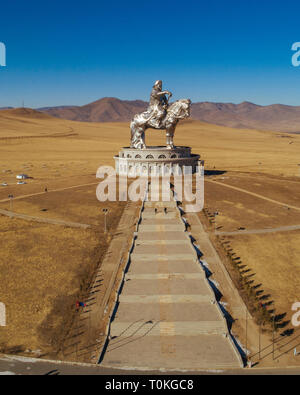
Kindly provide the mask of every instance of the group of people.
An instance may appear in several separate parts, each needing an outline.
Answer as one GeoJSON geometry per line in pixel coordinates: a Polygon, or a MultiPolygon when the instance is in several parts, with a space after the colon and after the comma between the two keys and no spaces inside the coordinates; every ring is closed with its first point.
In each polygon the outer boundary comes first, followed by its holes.
{"type": "MultiPolygon", "coordinates": [[[[158,212],[158,210],[156,207],[154,211],[155,211],[155,214],[159,213],[158,212]]],[[[164,213],[167,214],[167,209],[165,206],[164,211],[164,213]]]]}

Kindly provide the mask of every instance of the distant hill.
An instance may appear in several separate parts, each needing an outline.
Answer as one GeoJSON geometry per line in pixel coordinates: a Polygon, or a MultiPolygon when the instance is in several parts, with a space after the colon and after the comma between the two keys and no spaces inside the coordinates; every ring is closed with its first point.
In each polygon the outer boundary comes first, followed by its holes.
{"type": "Polygon", "coordinates": [[[116,98],[102,98],[102,99],[83,106],[66,106],[42,108],[38,109],[39,110],[47,113],[53,116],[70,120],[92,122],[124,122],[128,121],[137,113],[144,111],[147,107],[147,103],[140,100],[130,101],[121,100],[116,98]]]}
{"type": "MultiPolygon", "coordinates": [[[[193,119],[215,124],[237,128],[252,128],[266,130],[273,130],[283,132],[300,132],[300,106],[290,106],[278,104],[263,106],[248,102],[244,102],[239,104],[227,103],[199,102],[192,104],[191,116],[193,119]]],[[[91,122],[127,122],[131,120],[135,114],[143,111],[147,108],[148,103],[140,100],[130,101],[107,97],[83,106],[67,106],[40,108],[39,110],[55,117],[71,120],[91,122]]]]}
{"type": "MultiPolygon", "coordinates": [[[[263,106],[248,102],[244,102],[239,104],[227,103],[199,102],[192,104],[191,114],[191,118],[197,120],[209,123],[241,129],[246,128],[265,130],[272,130],[281,132],[300,133],[300,106],[291,106],[278,104],[263,106]]],[[[140,100],[129,101],[106,97],[83,106],[69,106],[47,107],[37,109],[35,113],[28,114],[29,109],[23,109],[9,110],[2,108],[1,111],[16,111],[20,112],[24,111],[23,116],[29,116],[42,117],[42,114],[47,114],[53,117],[84,122],[129,122],[135,114],[142,112],[147,108],[148,104],[147,102],[140,100]]]]}
{"type": "Polygon", "coordinates": [[[252,128],[266,130],[271,130],[285,132],[300,132],[300,106],[290,106],[278,104],[263,106],[258,105],[248,102],[244,102],[240,104],[203,102],[193,104],[191,114],[192,118],[214,124],[237,128],[252,128]]]}
{"type": "Polygon", "coordinates": [[[16,108],[14,109],[0,110],[0,140],[7,139],[29,137],[63,136],[68,136],[75,133],[70,125],[72,122],[53,117],[48,114],[29,108],[16,108]]]}
{"type": "Polygon", "coordinates": [[[51,115],[40,111],[29,108],[25,108],[21,107],[23,108],[11,108],[5,109],[3,108],[0,114],[3,118],[4,115],[12,117],[13,116],[26,118],[41,119],[49,119],[53,118],[51,115]]]}

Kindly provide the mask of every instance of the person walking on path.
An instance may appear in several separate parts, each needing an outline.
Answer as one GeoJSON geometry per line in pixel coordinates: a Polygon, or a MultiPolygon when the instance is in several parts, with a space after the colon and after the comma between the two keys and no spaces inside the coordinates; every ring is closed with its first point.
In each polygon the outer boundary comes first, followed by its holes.
{"type": "Polygon", "coordinates": [[[76,311],[79,312],[80,307],[86,307],[86,304],[82,302],[78,301],[76,301],[76,311]]]}

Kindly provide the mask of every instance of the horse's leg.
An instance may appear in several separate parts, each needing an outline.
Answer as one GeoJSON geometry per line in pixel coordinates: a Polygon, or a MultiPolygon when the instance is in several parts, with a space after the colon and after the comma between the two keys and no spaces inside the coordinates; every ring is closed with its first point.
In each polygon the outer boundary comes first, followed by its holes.
{"type": "Polygon", "coordinates": [[[145,129],[141,127],[140,130],[141,130],[140,135],[141,149],[145,149],[146,148],[145,137],[145,129]]]}
{"type": "Polygon", "coordinates": [[[173,149],[174,147],[173,139],[175,128],[172,126],[166,129],[166,138],[167,148],[169,149],[173,149]]]}
{"type": "Polygon", "coordinates": [[[144,149],[146,148],[145,139],[145,132],[143,128],[141,127],[140,127],[136,130],[135,137],[135,141],[134,148],[140,149],[144,149]]]}

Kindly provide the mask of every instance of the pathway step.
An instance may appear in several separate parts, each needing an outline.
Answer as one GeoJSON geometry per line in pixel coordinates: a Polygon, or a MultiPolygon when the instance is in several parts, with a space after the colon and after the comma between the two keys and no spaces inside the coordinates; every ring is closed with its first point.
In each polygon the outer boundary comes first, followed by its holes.
{"type": "Polygon", "coordinates": [[[229,347],[228,339],[221,335],[206,335],[200,334],[196,336],[133,336],[129,338],[120,338],[112,339],[108,346],[106,356],[103,362],[103,367],[119,367],[134,368],[144,370],[159,370],[163,369],[176,370],[183,369],[189,371],[227,369],[239,367],[236,355],[233,348],[229,347]]]}
{"type": "Polygon", "coordinates": [[[156,224],[158,225],[152,224],[146,224],[142,222],[139,226],[139,232],[145,232],[149,231],[153,232],[154,231],[158,232],[177,231],[181,231],[181,232],[185,230],[185,226],[182,224],[181,223],[177,224],[170,224],[166,223],[165,225],[161,224],[156,224]]]}
{"type": "Polygon", "coordinates": [[[179,278],[174,278],[170,278],[165,280],[161,279],[153,280],[129,280],[125,281],[124,287],[122,293],[128,295],[163,295],[168,294],[172,295],[197,294],[203,295],[207,294],[214,298],[213,290],[212,291],[205,278],[187,279],[183,280],[179,278]]]}
{"type": "Polygon", "coordinates": [[[156,255],[168,255],[171,259],[172,255],[175,255],[179,254],[184,256],[185,255],[194,257],[194,261],[196,258],[196,254],[194,248],[189,243],[179,244],[161,244],[163,243],[157,244],[157,243],[152,245],[148,244],[141,243],[137,243],[133,251],[132,255],[136,256],[137,255],[147,255],[149,254],[153,256],[156,255]]]}
{"type": "Polygon", "coordinates": [[[155,218],[154,214],[152,217],[146,218],[143,217],[142,224],[147,225],[166,225],[167,223],[168,227],[170,225],[176,225],[180,224],[180,221],[178,221],[178,218],[174,218],[162,217],[155,218]]]}
{"type": "Polygon", "coordinates": [[[154,260],[148,261],[135,259],[133,264],[129,265],[128,272],[130,274],[145,274],[160,273],[164,274],[177,273],[204,273],[204,271],[200,265],[200,264],[190,260],[190,259],[175,260],[171,259],[165,260],[154,260]]]}
{"type": "Polygon", "coordinates": [[[146,308],[144,304],[138,302],[134,303],[129,303],[123,302],[120,304],[116,313],[115,320],[122,322],[135,322],[138,316],[143,322],[154,321],[179,322],[182,321],[223,321],[223,315],[221,310],[216,308],[216,306],[207,301],[194,303],[187,301],[186,304],[182,303],[148,303],[146,308]]]}
{"type": "Polygon", "coordinates": [[[163,207],[162,208],[166,207],[166,208],[170,207],[171,208],[176,208],[177,206],[176,202],[172,201],[168,202],[169,201],[164,202],[158,201],[160,202],[154,202],[148,201],[148,202],[146,201],[144,205],[144,207],[150,208],[149,207],[155,208],[155,207],[159,208],[163,207]]]}
{"type": "Polygon", "coordinates": [[[187,239],[177,240],[176,239],[172,240],[165,239],[155,240],[146,239],[140,240],[142,239],[138,238],[136,244],[136,246],[141,245],[185,245],[190,246],[189,242],[187,239]]]}
{"type": "Polygon", "coordinates": [[[140,260],[140,261],[149,262],[160,260],[166,260],[164,261],[172,260],[174,256],[174,260],[180,260],[188,258],[193,261],[195,261],[195,256],[193,253],[177,254],[172,254],[158,253],[153,252],[153,254],[139,252],[141,253],[136,253],[132,255],[132,261],[135,261],[136,258],[140,260]]]}
{"type": "Polygon", "coordinates": [[[188,259],[193,262],[195,262],[195,254],[191,253],[187,254],[188,253],[182,254],[172,254],[168,255],[158,254],[141,254],[133,253],[131,259],[132,264],[138,261],[141,263],[142,262],[146,262],[163,261],[167,262],[171,260],[174,261],[180,261],[188,259]]]}
{"type": "Polygon", "coordinates": [[[137,239],[140,243],[140,241],[155,240],[182,240],[188,241],[187,236],[184,232],[180,231],[168,231],[163,234],[163,235],[159,233],[154,231],[155,232],[146,232],[138,233],[138,237],[137,239]]]}
{"type": "Polygon", "coordinates": [[[208,334],[221,335],[226,334],[226,329],[222,321],[211,321],[213,322],[205,321],[179,322],[158,322],[149,321],[147,322],[137,322],[133,323],[129,322],[113,322],[111,326],[111,337],[125,337],[127,338],[133,336],[197,336],[200,334],[210,335],[208,334]]]}
{"type": "Polygon", "coordinates": [[[130,273],[126,275],[125,280],[167,280],[178,279],[183,280],[192,279],[196,280],[198,279],[200,280],[206,277],[204,272],[200,273],[167,273],[145,274],[130,274],[130,273]]]}
{"type": "Polygon", "coordinates": [[[211,295],[127,295],[121,294],[119,297],[119,301],[123,303],[140,303],[144,304],[155,303],[166,304],[173,303],[207,303],[214,304],[214,301],[211,295]]]}

